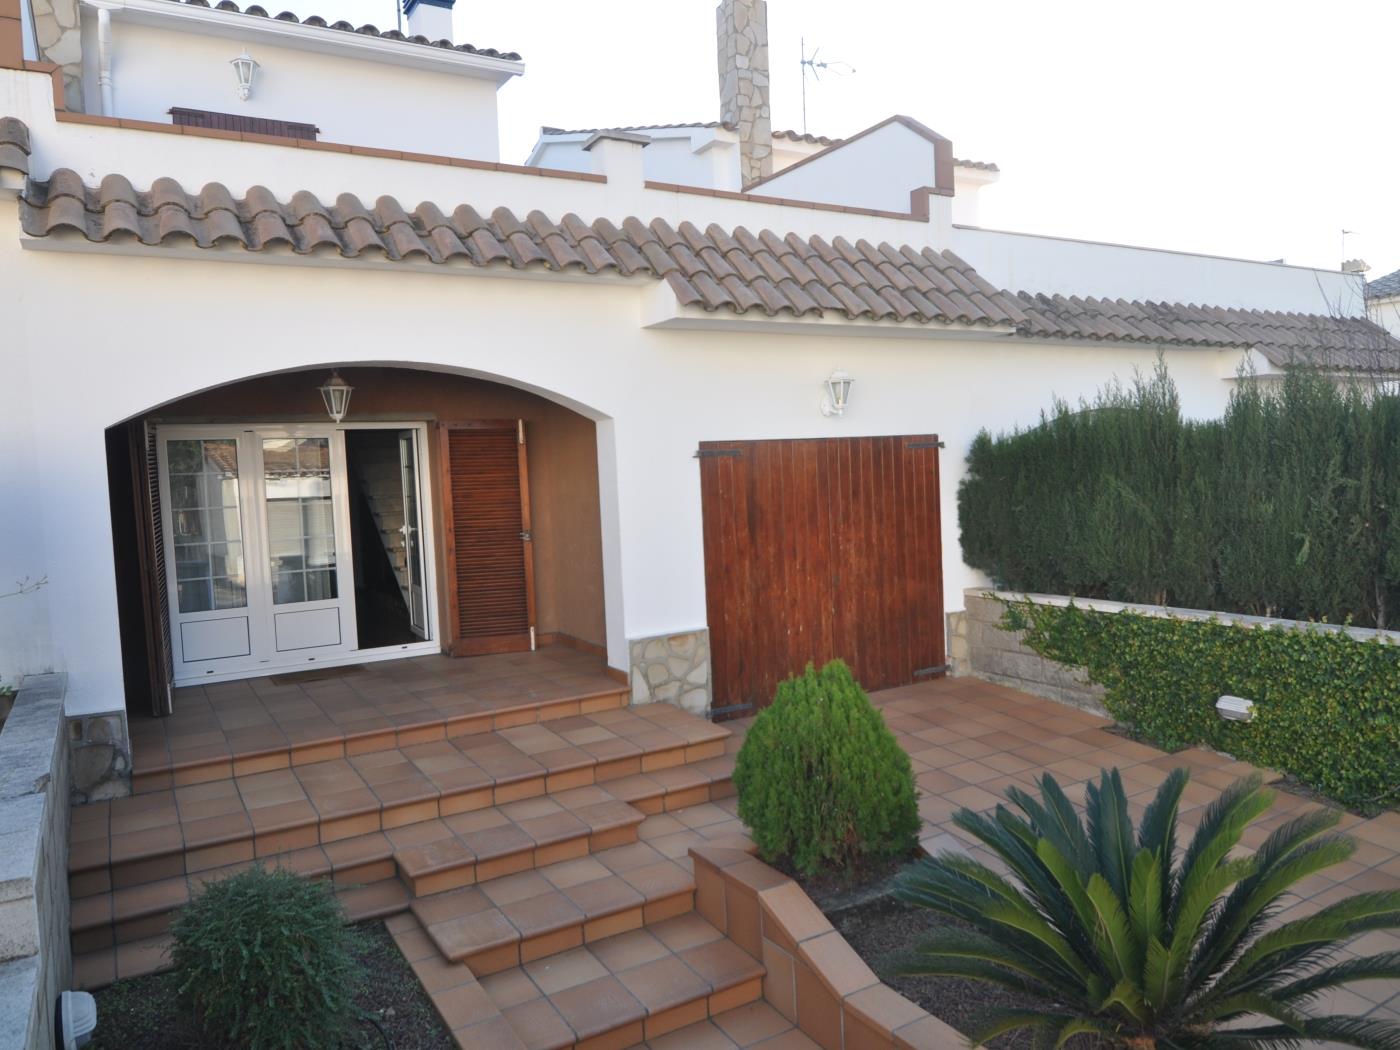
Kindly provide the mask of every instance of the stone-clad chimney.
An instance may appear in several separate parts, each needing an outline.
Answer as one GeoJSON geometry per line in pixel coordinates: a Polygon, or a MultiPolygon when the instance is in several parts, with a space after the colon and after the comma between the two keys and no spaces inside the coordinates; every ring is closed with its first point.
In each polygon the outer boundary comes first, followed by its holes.
{"type": "Polygon", "coordinates": [[[745,187],[772,173],[772,146],[768,49],[765,0],[721,0],[717,10],[718,59],[722,122],[735,128],[739,137],[741,185],[745,187]]]}

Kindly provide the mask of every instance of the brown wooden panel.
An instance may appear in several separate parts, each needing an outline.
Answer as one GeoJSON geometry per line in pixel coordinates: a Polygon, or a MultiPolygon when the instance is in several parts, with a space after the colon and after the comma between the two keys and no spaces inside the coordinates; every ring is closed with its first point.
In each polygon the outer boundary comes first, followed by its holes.
{"type": "Polygon", "coordinates": [[[312,124],[268,118],[176,107],[172,107],[169,112],[175,125],[268,135],[313,141],[317,139],[320,129],[312,124]]]}
{"type": "Polygon", "coordinates": [[[779,681],[811,663],[844,658],[867,690],[911,683],[917,673],[945,664],[944,645],[937,437],[916,436],[701,443],[700,469],[707,597],[715,707],[769,703],[779,681]]]}
{"type": "Polygon", "coordinates": [[[534,599],[526,452],[521,425],[515,421],[441,425],[441,456],[447,574],[447,603],[452,622],[449,649],[455,655],[528,650],[532,645],[534,599]]]}

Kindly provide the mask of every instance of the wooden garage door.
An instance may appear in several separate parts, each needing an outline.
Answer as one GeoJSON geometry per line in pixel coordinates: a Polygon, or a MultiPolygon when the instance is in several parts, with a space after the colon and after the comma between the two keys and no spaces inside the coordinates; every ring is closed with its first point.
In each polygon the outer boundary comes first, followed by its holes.
{"type": "Polygon", "coordinates": [[[769,703],[778,682],[807,665],[841,657],[868,690],[905,684],[945,663],[938,490],[938,441],[935,435],[917,436],[701,443],[700,452],[706,583],[715,707],[769,703]]]}

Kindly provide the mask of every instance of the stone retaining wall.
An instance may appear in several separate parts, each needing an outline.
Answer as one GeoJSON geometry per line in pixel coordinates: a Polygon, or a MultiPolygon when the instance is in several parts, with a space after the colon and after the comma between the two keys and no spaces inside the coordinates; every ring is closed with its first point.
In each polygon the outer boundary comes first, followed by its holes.
{"type": "Polygon", "coordinates": [[[66,680],[60,673],[25,678],[0,735],[0,1050],[46,1050],[53,1045],[53,1004],[58,994],[71,986],[67,873],[69,818],[69,749],[64,738],[63,704],[66,680]]]}
{"type": "Polygon", "coordinates": [[[708,629],[698,630],[648,638],[633,639],[629,642],[631,698],[633,704],[664,702],[680,707],[688,712],[702,716],[708,715],[712,702],[708,629]]]}
{"type": "Polygon", "coordinates": [[[971,675],[1102,715],[1106,714],[1102,704],[1104,689],[1090,682],[1082,671],[1045,659],[1024,645],[1019,632],[1009,632],[1000,627],[1005,607],[990,590],[969,589],[964,592],[964,613],[949,617],[950,654],[954,654],[951,671],[955,675],[971,675]]]}

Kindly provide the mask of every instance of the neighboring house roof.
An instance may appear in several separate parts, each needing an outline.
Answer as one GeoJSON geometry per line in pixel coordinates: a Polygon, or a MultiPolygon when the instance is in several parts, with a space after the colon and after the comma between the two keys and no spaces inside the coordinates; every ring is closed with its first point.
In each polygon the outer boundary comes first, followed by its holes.
{"type": "MultiPolygon", "coordinates": [[[[515,52],[505,52],[490,48],[478,48],[470,44],[456,44],[444,39],[433,41],[422,35],[409,36],[397,30],[381,30],[370,24],[356,26],[349,22],[341,20],[330,22],[318,16],[299,17],[287,10],[275,15],[275,20],[387,39],[396,40],[508,61],[521,61],[521,55],[515,52]]],[[[212,4],[207,0],[170,0],[187,6],[211,8],[217,10],[264,18],[271,17],[266,9],[256,4],[241,8],[231,0],[225,0],[212,4]]]]}
{"type": "Polygon", "coordinates": [[[1367,282],[1365,286],[1365,298],[1369,300],[1376,299],[1382,299],[1400,296],[1400,269],[1373,281],[1367,282]]]}
{"type": "MultiPolygon", "coordinates": [[[[262,186],[237,199],[223,184],[211,183],[194,195],[167,177],[139,193],[123,175],[109,175],[94,189],[72,170],[59,169],[46,181],[27,179],[19,201],[22,230],[32,238],[72,231],[94,243],[133,238],[146,245],[229,247],[461,265],[653,277],[666,280],[682,305],[766,313],[1013,328],[1020,337],[1198,347],[1256,348],[1273,364],[1400,370],[1400,343],[1365,319],[1216,307],[1012,293],[997,289],[951,251],[759,231],[682,223],[674,228],[662,219],[585,222],[573,213],[555,221],[536,210],[521,218],[504,207],[485,215],[466,204],[448,214],[427,201],[409,211],[391,196],[380,197],[370,209],[352,194],[341,194],[331,206],[304,190],[283,202],[262,186]]],[[[28,171],[29,135],[23,122],[0,117],[0,168],[23,174],[28,171]]]]}
{"type": "MultiPolygon", "coordinates": [[[[723,128],[730,131],[737,131],[737,125],[718,121],[672,124],[661,124],[599,128],[564,129],[548,126],[541,126],[541,135],[572,135],[591,134],[603,131],[641,132],[676,129],[698,129],[723,128]]],[[[840,144],[846,140],[790,130],[774,130],[770,133],[776,139],[783,139],[828,147],[840,144]]],[[[954,158],[954,165],[966,168],[997,172],[1000,168],[994,163],[954,158]]]]}
{"type": "Polygon", "coordinates": [[[1310,365],[1349,369],[1400,368],[1400,344],[1381,327],[1363,318],[1178,304],[1056,296],[1020,292],[1017,299],[1027,319],[1019,333],[1032,338],[1061,338],[1177,345],[1255,348],[1274,366],[1310,365]]]}

